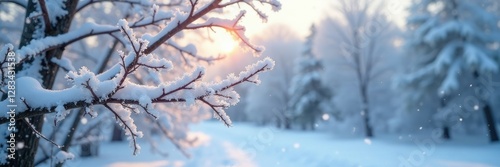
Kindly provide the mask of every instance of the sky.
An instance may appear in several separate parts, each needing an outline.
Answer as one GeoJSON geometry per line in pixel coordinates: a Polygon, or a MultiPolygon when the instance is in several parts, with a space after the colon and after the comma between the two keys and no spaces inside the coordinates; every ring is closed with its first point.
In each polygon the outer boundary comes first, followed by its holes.
{"type": "MultiPolygon", "coordinates": [[[[336,4],[336,0],[281,0],[282,8],[279,12],[273,12],[267,9],[266,11],[269,16],[267,24],[262,24],[262,21],[253,13],[249,12],[248,16],[244,18],[242,24],[247,26],[247,35],[251,36],[263,31],[266,28],[275,24],[282,24],[289,27],[301,37],[305,37],[309,32],[309,28],[312,23],[318,23],[329,16],[335,16],[333,9],[336,4]]],[[[411,0],[374,0],[379,2],[383,2],[385,8],[383,12],[387,17],[395,22],[398,26],[403,27],[407,14],[406,9],[411,0]]]]}
{"type": "MultiPolygon", "coordinates": [[[[302,40],[310,33],[310,27],[313,23],[318,24],[323,20],[329,17],[336,17],[335,7],[337,0],[279,0],[282,4],[282,9],[276,13],[272,11],[269,6],[265,6],[263,11],[269,16],[267,23],[263,23],[261,19],[251,9],[247,9],[247,14],[240,23],[246,28],[246,34],[250,39],[251,42],[255,42],[256,37],[262,37],[266,35],[264,33],[273,31],[265,31],[266,29],[276,25],[286,26],[302,40]]],[[[229,34],[225,33],[216,33],[213,44],[207,43],[202,45],[204,53],[210,56],[226,53],[227,57],[220,62],[210,66],[209,76],[223,76],[227,74],[227,71],[239,71],[244,69],[236,67],[243,67],[250,64],[249,60],[243,60],[240,54],[243,52],[238,52],[238,48],[236,42],[232,40],[229,34]]],[[[390,20],[395,21],[393,22],[402,29],[405,25],[405,20],[408,14],[407,9],[412,0],[367,0],[385,4],[382,13],[390,20]]],[[[263,56],[269,56],[264,51],[263,56]]],[[[239,13],[236,11],[232,11],[231,13],[239,13]]],[[[234,10],[241,10],[239,8],[234,10]]],[[[253,43],[258,45],[258,43],[253,43]]]]}
{"type": "MultiPolygon", "coordinates": [[[[339,0],[279,0],[282,4],[282,9],[277,12],[272,11],[269,6],[257,6],[268,15],[268,20],[265,24],[252,9],[247,8],[243,5],[239,8],[233,8],[234,11],[230,11],[227,13],[239,13],[239,10],[243,9],[247,11],[246,15],[239,24],[245,26],[246,30],[245,34],[249,37],[251,42],[255,42],[254,39],[258,36],[265,36],[265,29],[277,25],[286,26],[301,39],[304,39],[310,33],[309,29],[312,23],[318,24],[323,20],[329,17],[337,17],[335,6],[339,0]]],[[[232,52],[238,50],[237,42],[233,40],[227,32],[219,31],[213,34],[214,43],[207,42],[201,46],[204,53],[209,56],[214,56],[220,54],[226,54],[231,57],[242,53],[232,52]]],[[[399,27],[404,28],[407,12],[406,10],[411,0],[367,0],[385,4],[382,13],[390,20],[394,21],[399,27]]],[[[229,66],[238,66],[234,62],[240,62],[237,57],[235,58],[231,58],[220,63],[214,68],[224,71],[228,71],[229,66]]],[[[226,16],[230,18],[232,16],[226,16]]]]}

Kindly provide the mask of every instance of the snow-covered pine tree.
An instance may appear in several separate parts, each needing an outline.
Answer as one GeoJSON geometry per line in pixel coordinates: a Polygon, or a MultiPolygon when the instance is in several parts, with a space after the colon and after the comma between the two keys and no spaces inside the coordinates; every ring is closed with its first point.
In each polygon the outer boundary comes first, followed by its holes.
{"type": "Polygon", "coordinates": [[[331,90],[322,84],[321,75],[320,73],[323,67],[323,66],[319,59],[313,53],[313,43],[316,33],[316,29],[313,24],[310,29],[310,34],[306,39],[304,51],[302,55],[296,59],[295,68],[295,74],[292,80],[291,86],[289,90],[291,97],[289,104],[290,108],[289,115],[294,118],[295,122],[300,125],[303,130],[306,130],[308,125],[311,130],[315,129],[316,120],[322,115],[326,107],[325,103],[329,102],[332,95],[331,90]]]}
{"type": "MultiPolygon", "coordinates": [[[[414,1],[410,9],[410,15],[407,20],[411,34],[407,40],[407,45],[409,48],[409,53],[412,57],[412,69],[409,74],[401,79],[400,83],[409,90],[408,102],[418,104],[429,92],[437,95],[440,99],[439,112],[452,111],[445,109],[453,97],[460,93],[459,87],[461,78],[472,76],[476,81],[476,89],[485,89],[485,85],[479,83],[480,78],[498,72],[499,68],[498,57],[498,47],[494,47],[500,40],[498,22],[498,17],[491,12],[487,8],[490,1],[486,0],[472,1],[468,0],[419,0],[414,1]]],[[[490,98],[478,96],[478,100],[482,105],[491,141],[498,141],[498,136],[495,127],[495,122],[492,115],[490,98]]],[[[449,131],[450,121],[445,120],[441,120],[444,138],[449,138],[449,131]]],[[[439,113],[443,115],[452,113],[439,113]]]]}

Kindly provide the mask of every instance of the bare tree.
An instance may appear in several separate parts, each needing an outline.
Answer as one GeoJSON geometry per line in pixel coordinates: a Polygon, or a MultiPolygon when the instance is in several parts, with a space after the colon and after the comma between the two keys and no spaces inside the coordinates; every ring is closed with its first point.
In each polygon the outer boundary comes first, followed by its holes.
{"type": "Polygon", "coordinates": [[[334,38],[330,38],[332,44],[336,50],[329,53],[337,55],[344,58],[345,65],[354,72],[360,99],[360,113],[364,126],[366,137],[373,137],[373,128],[370,120],[371,116],[370,91],[370,86],[374,81],[378,77],[385,71],[378,66],[380,62],[380,58],[386,54],[383,48],[387,43],[387,34],[386,30],[390,25],[384,16],[378,13],[379,9],[377,5],[371,1],[363,0],[341,0],[337,9],[340,15],[340,20],[329,19],[327,24],[331,26],[329,33],[334,33],[334,38]]]}

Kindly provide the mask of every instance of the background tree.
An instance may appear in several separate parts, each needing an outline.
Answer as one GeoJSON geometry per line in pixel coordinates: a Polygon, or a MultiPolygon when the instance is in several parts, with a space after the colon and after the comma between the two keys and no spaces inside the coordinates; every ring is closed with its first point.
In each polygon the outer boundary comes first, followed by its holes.
{"type": "Polygon", "coordinates": [[[265,54],[276,60],[276,67],[270,72],[260,76],[265,82],[258,85],[261,89],[249,88],[246,99],[247,103],[245,111],[249,120],[262,124],[274,123],[287,129],[291,128],[292,118],[285,113],[289,110],[288,105],[291,98],[288,90],[290,86],[293,75],[293,60],[300,55],[300,39],[297,37],[286,27],[278,25],[273,25],[273,27],[267,30],[267,32],[262,34],[272,34],[270,35],[256,37],[256,42],[266,47],[265,54]]]}
{"type": "Polygon", "coordinates": [[[295,74],[292,79],[289,91],[291,95],[291,98],[288,105],[290,106],[289,111],[286,112],[299,124],[303,130],[307,130],[308,125],[311,130],[314,130],[316,125],[316,121],[327,109],[326,104],[330,99],[332,95],[331,90],[324,86],[322,82],[320,73],[323,68],[323,66],[319,59],[313,54],[313,42],[316,35],[316,29],[313,24],[310,29],[310,34],[306,39],[304,50],[301,56],[296,59],[295,68],[295,74]]]}
{"type": "Polygon", "coordinates": [[[440,102],[437,114],[441,115],[438,121],[443,129],[443,138],[450,139],[450,127],[455,120],[446,119],[452,114],[459,111],[451,108],[450,102],[464,92],[462,83],[469,83],[471,88],[476,90],[476,99],[470,109],[478,110],[481,105],[491,141],[498,141],[498,138],[495,121],[491,107],[491,91],[487,89],[490,85],[482,81],[498,71],[498,48],[491,45],[499,42],[499,28],[496,23],[500,20],[498,16],[494,14],[488,8],[490,1],[437,0],[426,0],[424,1],[414,1],[410,10],[411,16],[407,19],[411,33],[407,43],[414,60],[413,68],[410,74],[403,78],[401,83],[412,90],[408,98],[409,103],[418,103],[424,98],[428,98],[426,94],[430,92],[438,96],[440,102]]]}
{"type": "MultiPolygon", "coordinates": [[[[72,109],[83,108],[84,114],[94,116],[102,112],[109,112],[124,129],[136,154],[140,148],[135,140],[144,134],[136,128],[133,113],[142,113],[160,125],[167,136],[172,136],[163,123],[180,123],[182,119],[175,121],[168,119],[170,113],[164,113],[164,107],[179,106],[172,103],[183,103],[187,106],[204,106],[212,110],[215,116],[229,126],[231,122],[223,109],[236,103],[239,96],[231,88],[244,82],[256,82],[256,74],[271,69],[274,64],[272,60],[266,59],[251,66],[237,76],[232,75],[220,82],[201,82],[204,72],[203,68],[195,68],[187,71],[167,53],[158,49],[165,45],[177,51],[200,60],[215,60],[211,58],[197,56],[194,43],[184,46],[178,44],[180,32],[205,28],[217,27],[228,31],[255,52],[260,52],[261,48],[252,45],[244,35],[244,27],[237,24],[246,13],[241,12],[231,19],[213,15],[222,9],[241,4],[251,6],[262,19],[267,19],[265,14],[258,10],[253,1],[239,1],[223,2],[219,0],[209,1],[179,1],[155,5],[149,1],[119,1],[133,6],[134,13],[122,15],[113,15],[117,19],[103,19],[99,17],[91,18],[99,21],[93,22],[79,16],[94,12],[87,7],[108,1],[80,1],[76,0],[60,1],[41,1],[1,1],[2,4],[11,2],[25,9],[25,18],[21,19],[24,26],[17,50],[12,44],[4,45],[0,51],[2,75],[2,111],[7,110],[12,98],[16,103],[16,140],[20,149],[16,149],[15,159],[8,159],[6,140],[10,138],[7,129],[9,119],[7,115],[2,115],[0,121],[4,130],[2,141],[2,156],[1,163],[16,166],[33,166],[38,147],[39,136],[48,140],[41,132],[46,114],[53,114],[55,123],[62,122],[72,109]],[[71,63],[71,59],[85,57],[83,53],[77,53],[75,57],[68,51],[75,42],[84,41],[86,37],[96,39],[97,35],[106,35],[119,41],[124,47],[113,60],[100,62],[105,64],[109,62],[117,64],[106,68],[101,74],[82,66],[77,72],[71,63]],[[15,67],[16,77],[16,97],[7,98],[8,78],[7,71],[15,67]],[[9,53],[15,53],[16,66],[7,65],[9,53]],[[169,77],[161,77],[168,70],[175,72],[184,71],[169,77]],[[69,82],[71,86],[55,89],[58,83],[69,82]],[[151,27],[147,33],[132,30],[142,27],[151,27]],[[57,74],[61,70],[68,70],[66,76],[57,74]],[[174,68],[174,63],[182,68],[174,68]],[[156,104],[167,104],[162,107],[156,104]],[[95,109],[102,106],[103,110],[95,109]],[[73,24],[80,26],[74,28],[73,24]],[[141,83],[137,81],[150,81],[141,83]]],[[[261,3],[270,6],[276,11],[280,9],[280,4],[276,1],[257,1],[261,3]]],[[[59,151],[56,155],[60,162],[72,156],[65,151],[59,151]]],[[[18,22],[12,22],[14,27],[19,26],[18,22]]],[[[180,108],[169,111],[179,112],[180,108]]],[[[187,118],[185,115],[176,118],[187,118]]]]}
{"type": "Polygon", "coordinates": [[[338,16],[324,20],[320,25],[320,54],[325,61],[329,62],[326,66],[327,73],[333,75],[326,75],[330,87],[336,87],[336,95],[342,99],[336,99],[342,116],[342,119],[348,127],[343,128],[351,132],[357,129],[364,129],[364,135],[367,137],[373,137],[373,133],[374,125],[381,125],[385,123],[376,122],[380,119],[387,119],[391,115],[388,111],[395,105],[390,100],[378,101],[384,98],[372,98],[375,96],[383,96],[392,99],[388,78],[393,75],[388,69],[397,68],[397,50],[393,43],[399,32],[380,12],[383,11],[382,5],[371,1],[359,0],[344,0],[339,2],[337,10],[338,16]],[[371,119],[371,117],[377,117],[377,119],[371,119]],[[361,124],[363,127],[356,127],[361,124]],[[372,100],[377,103],[371,103],[372,100]]]}

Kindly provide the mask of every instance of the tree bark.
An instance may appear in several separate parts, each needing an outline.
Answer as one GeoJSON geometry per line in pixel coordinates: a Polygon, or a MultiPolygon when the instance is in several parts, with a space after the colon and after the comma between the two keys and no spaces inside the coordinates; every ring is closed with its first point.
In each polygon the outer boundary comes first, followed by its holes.
{"type": "Polygon", "coordinates": [[[490,142],[497,142],[499,141],[498,132],[497,134],[496,123],[493,114],[491,110],[491,108],[489,104],[486,104],[483,110],[486,121],[486,124],[487,126],[490,139],[490,142]]]}
{"type": "MultiPolygon", "coordinates": [[[[25,146],[17,150],[16,149],[15,159],[8,159],[8,164],[11,166],[15,166],[30,167],[34,166],[36,153],[38,148],[39,139],[29,126],[31,126],[20,120],[16,122],[16,140],[18,147],[21,143],[25,146]]],[[[42,77],[43,82],[42,85],[45,89],[52,89],[59,66],[58,66],[50,61],[52,57],[61,58],[64,48],[56,48],[56,49],[45,52],[43,56],[45,56],[44,61],[42,61],[42,70],[39,72],[42,77]]],[[[67,10],[69,14],[61,18],[58,18],[57,23],[54,27],[46,28],[45,36],[54,36],[68,32],[78,1],[79,0],[68,0],[64,2],[67,10]]],[[[22,47],[28,45],[33,39],[34,32],[38,31],[42,23],[38,20],[34,20],[25,22],[22,35],[19,46],[22,47]]],[[[35,116],[28,119],[37,131],[41,132],[44,122],[44,115],[35,116]]],[[[27,4],[25,19],[28,20],[31,13],[37,10],[38,2],[34,1],[28,1],[28,6],[27,4]]],[[[22,65],[27,65],[34,62],[32,61],[28,61],[22,65]]],[[[17,74],[22,68],[15,69],[17,74]]],[[[52,25],[50,22],[48,25],[52,25]]]]}

